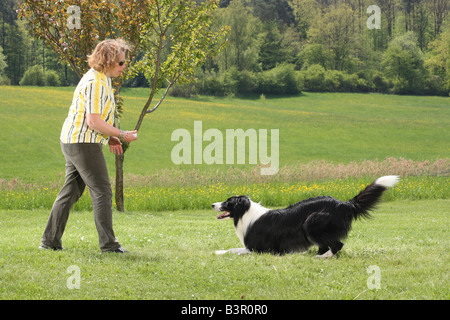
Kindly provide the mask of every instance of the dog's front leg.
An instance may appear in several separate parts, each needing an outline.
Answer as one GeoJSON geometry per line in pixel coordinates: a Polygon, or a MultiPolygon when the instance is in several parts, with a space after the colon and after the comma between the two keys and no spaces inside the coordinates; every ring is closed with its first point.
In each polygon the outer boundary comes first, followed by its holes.
{"type": "Polygon", "coordinates": [[[249,249],[245,248],[232,248],[234,249],[224,250],[219,250],[215,251],[216,256],[217,255],[220,255],[228,253],[233,253],[239,255],[247,254],[251,254],[252,253],[249,249]]]}
{"type": "Polygon", "coordinates": [[[229,249],[230,253],[238,254],[239,255],[250,254],[253,252],[246,248],[235,248],[233,249],[229,249]]]}

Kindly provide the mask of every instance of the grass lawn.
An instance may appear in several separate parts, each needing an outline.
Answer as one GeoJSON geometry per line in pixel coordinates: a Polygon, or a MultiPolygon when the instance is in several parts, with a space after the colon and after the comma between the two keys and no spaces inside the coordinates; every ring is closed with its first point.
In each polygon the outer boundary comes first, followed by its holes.
{"type": "Polygon", "coordinates": [[[277,256],[266,254],[256,254],[245,256],[228,255],[216,256],[214,250],[241,246],[230,221],[217,221],[213,210],[191,211],[114,213],[116,236],[131,253],[123,255],[101,254],[98,248],[97,236],[91,212],[72,212],[63,239],[64,251],[38,251],[39,241],[49,213],[43,210],[23,211],[0,211],[2,253],[0,257],[0,299],[246,299],[446,299],[450,299],[448,236],[450,221],[448,217],[449,200],[388,201],[380,205],[372,220],[355,222],[340,257],[326,260],[314,259],[315,249],[303,254],[277,256]],[[80,289],[68,289],[67,282],[72,275],[71,265],[80,269],[80,289]],[[373,274],[369,266],[378,267],[380,289],[369,288],[373,274]]]}

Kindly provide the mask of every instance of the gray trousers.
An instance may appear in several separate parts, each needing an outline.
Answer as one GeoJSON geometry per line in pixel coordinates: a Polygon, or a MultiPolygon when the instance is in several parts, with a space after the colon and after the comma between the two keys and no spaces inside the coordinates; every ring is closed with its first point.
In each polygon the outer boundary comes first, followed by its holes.
{"type": "Polygon", "coordinates": [[[89,189],[93,207],[94,218],[99,238],[99,244],[101,251],[111,251],[121,247],[114,235],[112,220],[112,191],[105,159],[102,150],[102,144],[94,143],[85,143],[67,144],[61,143],[61,148],[66,160],[66,167],[65,182],[58,195],[53,205],[41,242],[44,245],[54,248],[62,248],[62,244],[61,239],[63,235],[71,208],[78,200],[82,195],[86,185],[89,189]]]}

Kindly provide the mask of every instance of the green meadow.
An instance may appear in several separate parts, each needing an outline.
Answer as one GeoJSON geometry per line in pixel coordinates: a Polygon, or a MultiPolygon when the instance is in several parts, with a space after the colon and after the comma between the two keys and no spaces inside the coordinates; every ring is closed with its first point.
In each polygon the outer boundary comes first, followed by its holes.
{"type": "MultiPolygon", "coordinates": [[[[420,97],[381,95],[377,94],[305,93],[297,97],[271,98],[251,97],[246,99],[205,97],[186,99],[168,97],[157,111],[147,116],[139,133],[139,138],[125,154],[125,210],[152,210],[207,209],[210,203],[234,194],[247,194],[266,205],[281,206],[312,196],[329,194],[345,200],[377,177],[388,174],[402,175],[402,183],[388,195],[389,199],[444,199],[448,197],[449,114],[448,97],[420,97]],[[260,129],[267,129],[267,140],[271,140],[271,130],[276,129],[279,133],[279,172],[275,175],[261,176],[260,157],[255,164],[249,164],[249,143],[247,139],[245,164],[238,164],[237,154],[231,163],[226,161],[226,133],[228,129],[256,129],[257,138],[261,139],[260,129]],[[223,135],[223,164],[206,164],[202,156],[200,164],[194,164],[194,145],[208,129],[215,129],[223,135]],[[174,165],[171,155],[179,140],[172,141],[172,133],[181,128],[190,135],[191,164],[174,165]],[[200,137],[194,131],[194,121],[201,121],[200,137]]],[[[9,209],[50,208],[64,178],[64,159],[58,142],[61,126],[67,114],[73,92],[73,88],[0,87],[1,103],[0,121],[5,135],[0,164],[0,188],[3,192],[0,201],[0,208],[9,209]]],[[[132,129],[146,100],[147,89],[124,89],[122,93],[125,104],[125,111],[121,123],[122,128],[132,129]]],[[[105,153],[113,185],[115,169],[113,156],[105,146],[105,153]]],[[[88,192],[73,209],[78,210],[91,210],[88,192]]],[[[203,141],[201,153],[212,142],[203,141]]],[[[271,153],[270,142],[266,154],[271,153]]]]}
{"type": "MultiPolygon", "coordinates": [[[[64,161],[59,144],[60,130],[72,99],[73,88],[12,87],[0,85],[0,121],[3,137],[0,166],[0,299],[391,299],[449,299],[450,295],[448,273],[449,177],[450,106],[447,97],[401,96],[372,94],[308,93],[290,97],[198,97],[190,99],[168,97],[156,112],[146,117],[136,140],[125,155],[125,213],[114,212],[115,232],[121,243],[133,253],[122,256],[100,254],[88,191],[75,206],[63,236],[63,252],[43,252],[36,250],[51,207],[64,178],[64,161]],[[268,255],[232,256],[215,256],[214,250],[240,247],[230,221],[217,221],[209,205],[235,194],[246,194],[268,207],[281,207],[309,197],[326,194],[346,201],[378,176],[396,173],[402,177],[401,182],[386,193],[372,220],[356,222],[339,257],[324,261],[314,259],[315,249],[301,255],[274,256],[268,255]],[[209,129],[217,129],[225,137],[226,129],[256,129],[279,130],[279,172],[274,176],[261,176],[262,163],[250,164],[246,149],[246,163],[210,164],[174,164],[170,154],[178,142],[170,138],[176,129],[187,129],[194,145],[194,121],[202,121],[202,133],[209,129]],[[68,268],[72,265],[79,267],[81,274],[81,289],[68,289],[68,268]],[[369,287],[370,266],[377,266],[381,276],[379,289],[369,287]]],[[[131,131],[149,92],[144,89],[125,89],[121,93],[126,108],[120,126],[131,131]]],[[[114,157],[104,148],[112,183],[114,188],[114,157]]],[[[202,150],[211,142],[203,140],[202,150]]]]}
{"type": "MultiPolygon", "coordinates": [[[[238,169],[255,167],[250,165],[217,165],[195,164],[177,166],[172,163],[171,150],[178,143],[171,141],[172,132],[177,129],[187,129],[193,137],[194,121],[202,121],[203,132],[211,128],[217,129],[225,135],[226,129],[267,129],[270,136],[270,129],[279,129],[279,157],[280,167],[320,160],[335,163],[361,162],[365,160],[382,160],[388,157],[409,159],[417,161],[448,158],[450,134],[447,129],[449,124],[449,97],[399,96],[373,94],[305,93],[297,97],[254,99],[202,97],[190,99],[167,97],[159,109],[146,117],[139,133],[139,138],[125,155],[125,173],[147,176],[164,169],[173,168],[186,170],[221,171],[233,166],[238,169]]],[[[11,87],[4,86],[0,88],[0,120],[4,136],[1,157],[1,175],[3,179],[21,178],[25,181],[55,181],[63,171],[64,160],[58,142],[62,124],[67,114],[73,94],[73,88],[11,87]]],[[[125,110],[121,123],[121,128],[133,130],[149,90],[141,89],[124,89],[121,94],[124,99],[125,110]]],[[[108,155],[107,159],[113,171],[113,157],[108,155]]],[[[204,142],[203,147],[207,146],[208,142],[204,142]]]]}

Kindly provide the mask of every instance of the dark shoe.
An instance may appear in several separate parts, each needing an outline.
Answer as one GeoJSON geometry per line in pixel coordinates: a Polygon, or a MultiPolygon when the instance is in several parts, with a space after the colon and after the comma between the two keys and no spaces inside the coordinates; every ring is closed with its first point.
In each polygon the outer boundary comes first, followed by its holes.
{"type": "Polygon", "coordinates": [[[53,251],[63,250],[63,247],[52,247],[42,244],[39,247],[40,250],[55,250],[53,251]]]}
{"type": "Polygon", "coordinates": [[[129,251],[128,251],[124,248],[122,247],[120,247],[114,250],[108,251],[103,251],[103,253],[129,253],[129,251]]]}
{"type": "Polygon", "coordinates": [[[128,251],[124,248],[122,247],[120,247],[118,248],[112,252],[119,253],[129,253],[129,251],[128,251]]]}

